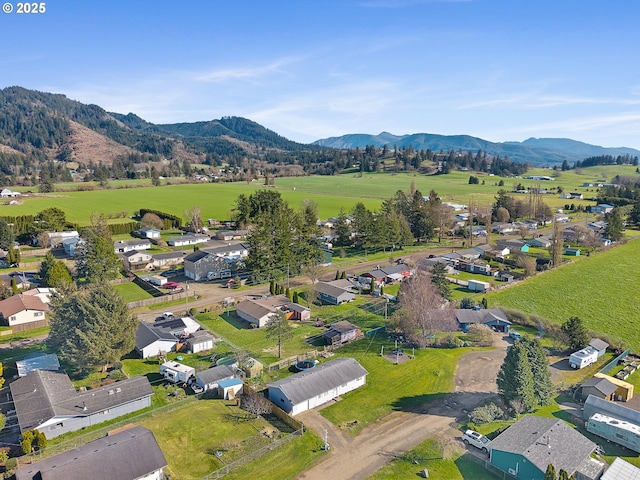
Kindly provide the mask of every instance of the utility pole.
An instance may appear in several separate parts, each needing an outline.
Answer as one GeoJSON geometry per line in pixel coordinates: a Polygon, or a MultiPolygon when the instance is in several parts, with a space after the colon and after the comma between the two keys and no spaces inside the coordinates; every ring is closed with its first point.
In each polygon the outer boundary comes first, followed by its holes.
{"type": "Polygon", "coordinates": [[[185,293],[186,309],[186,313],[187,317],[189,314],[188,301],[189,289],[189,285],[187,280],[185,283],[185,293]]]}

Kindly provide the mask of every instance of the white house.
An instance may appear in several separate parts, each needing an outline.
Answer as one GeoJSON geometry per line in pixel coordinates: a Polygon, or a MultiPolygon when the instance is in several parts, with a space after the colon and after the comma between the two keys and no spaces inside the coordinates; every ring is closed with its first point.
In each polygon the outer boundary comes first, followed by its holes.
{"type": "Polygon", "coordinates": [[[139,235],[144,238],[153,239],[157,239],[161,238],[161,231],[158,229],[153,228],[149,227],[143,227],[138,230],[139,235]]]}
{"type": "Polygon", "coordinates": [[[114,242],[114,249],[115,253],[125,253],[137,250],[137,251],[151,249],[151,241],[144,239],[135,239],[133,240],[127,240],[129,241],[122,240],[114,242]]]}
{"type": "Polygon", "coordinates": [[[310,409],[328,402],[365,384],[367,372],[354,358],[344,358],[336,359],[280,380],[268,385],[269,399],[276,405],[292,415],[296,415],[310,409]]]}
{"type": "Polygon", "coordinates": [[[41,479],[56,480],[67,480],[81,477],[96,480],[164,480],[163,469],[167,466],[167,462],[152,432],[142,426],[134,426],[123,431],[107,435],[76,448],[41,460],[34,463],[25,464],[15,472],[15,480],[37,480],[41,479]]]}
{"type": "Polygon", "coordinates": [[[62,244],[63,240],[78,237],[80,237],[78,231],[73,231],[51,232],[47,232],[49,240],[49,246],[56,247],[62,244]]]}
{"type": "Polygon", "coordinates": [[[21,195],[20,192],[15,192],[7,188],[3,188],[0,192],[0,198],[11,198],[16,197],[21,195]]]}
{"type": "Polygon", "coordinates": [[[7,326],[11,327],[14,332],[18,332],[46,326],[47,324],[46,314],[50,309],[41,299],[34,295],[17,294],[4,300],[0,301],[0,317],[7,326]]]}
{"type": "Polygon", "coordinates": [[[171,332],[161,328],[156,328],[153,324],[145,322],[140,322],[136,334],[135,350],[140,354],[143,359],[157,356],[161,353],[171,352],[175,350],[178,339],[171,332]]]}
{"type": "Polygon", "coordinates": [[[186,246],[206,243],[209,241],[209,237],[207,235],[199,233],[190,233],[188,234],[179,236],[171,237],[168,241],[169,246],[186,246]]]}
{"type": "Polygon", "coordinates": [[[305,321],[310,319],[310,309],[301,305],[294,303],[283,295],[277,295],[264,298],[244,300],[236,305],[236,312],[239,317],[255,325],[259,328],[265,327],[271,316],[279,311],[284,312],[288,320],[296,320],[305,321]]]}

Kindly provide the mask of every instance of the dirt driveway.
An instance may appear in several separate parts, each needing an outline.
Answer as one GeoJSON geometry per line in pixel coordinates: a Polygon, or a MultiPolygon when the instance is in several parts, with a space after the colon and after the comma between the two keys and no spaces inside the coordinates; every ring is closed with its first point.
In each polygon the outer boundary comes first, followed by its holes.
{"type": "Polygon", "coordinates": [[[353,437],[337,428],[314,410],[303,413],[298,418],[322,439],[326,429],[328,433],[328,441],[332,448],[330,453],[324,457],[315,465],[298,476],[297,480],[358,480],[367,478],[393,459],[414,447],[429,437],[435,435],[459,436],[459,432],[455,428],[456,421],[466,418],[467,412],[496,395],[496,376],[510,342],[506,337],[495,333],[494,340],[495,350],[469,353],[460,359],[454,381],[455,387],[454,392],[438,400],[412,408],[411,411],[395,411],[377,421],[363,430],[358,436],[353,437]]]}

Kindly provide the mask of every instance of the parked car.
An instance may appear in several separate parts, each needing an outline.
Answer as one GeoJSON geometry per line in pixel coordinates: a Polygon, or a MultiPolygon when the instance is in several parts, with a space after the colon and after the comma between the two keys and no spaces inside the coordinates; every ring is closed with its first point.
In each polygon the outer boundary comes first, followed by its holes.
{"type": "Polygon", "coordinates": [[[462,438],[463,442],[467,445],[471,445],[482,450],[487,453],[489,452],[490,446],[491,441],[487,437],[483,435],[478,432],[471,430],[467,430],[463,433],[462,438]]]}
{"type": "Polygon", "coordinates": [[[171,289],[176,289],[181,288],[180,284],[179,284],[175,282],[166,282],[163,286],[164,288],[171,289]]]}
{"type": "Polygon", "coordinates": [[[510,337],[515,340],[520,340],[522,339],[522,335],[519,332],[515,331],[510,331],[509,334],[510,337]]]}
{"type": "Polygon", "coordinates": [[[164,312],[162,316],[163,319],[171,319],[175,318],[173,312],[164,312]]]}

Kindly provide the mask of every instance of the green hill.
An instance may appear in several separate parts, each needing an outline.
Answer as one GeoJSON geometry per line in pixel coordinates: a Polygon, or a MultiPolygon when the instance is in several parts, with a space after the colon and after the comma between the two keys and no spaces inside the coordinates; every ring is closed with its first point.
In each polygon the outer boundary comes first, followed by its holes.
{"type": "Polygon", "coordinates": [[[487,295],[487,299],[491,307],[507,307],[538,315],[560,324],[573,316],[579,316],[590,330],[600,332],[621,340],[636,352],[640,351],[640,338],[637,334],[638,323],[640,319],[640,306],[637,293],[640,280],[640,239],[635,239],[626,244],[541,274],[522,283],[487,295]]]}

